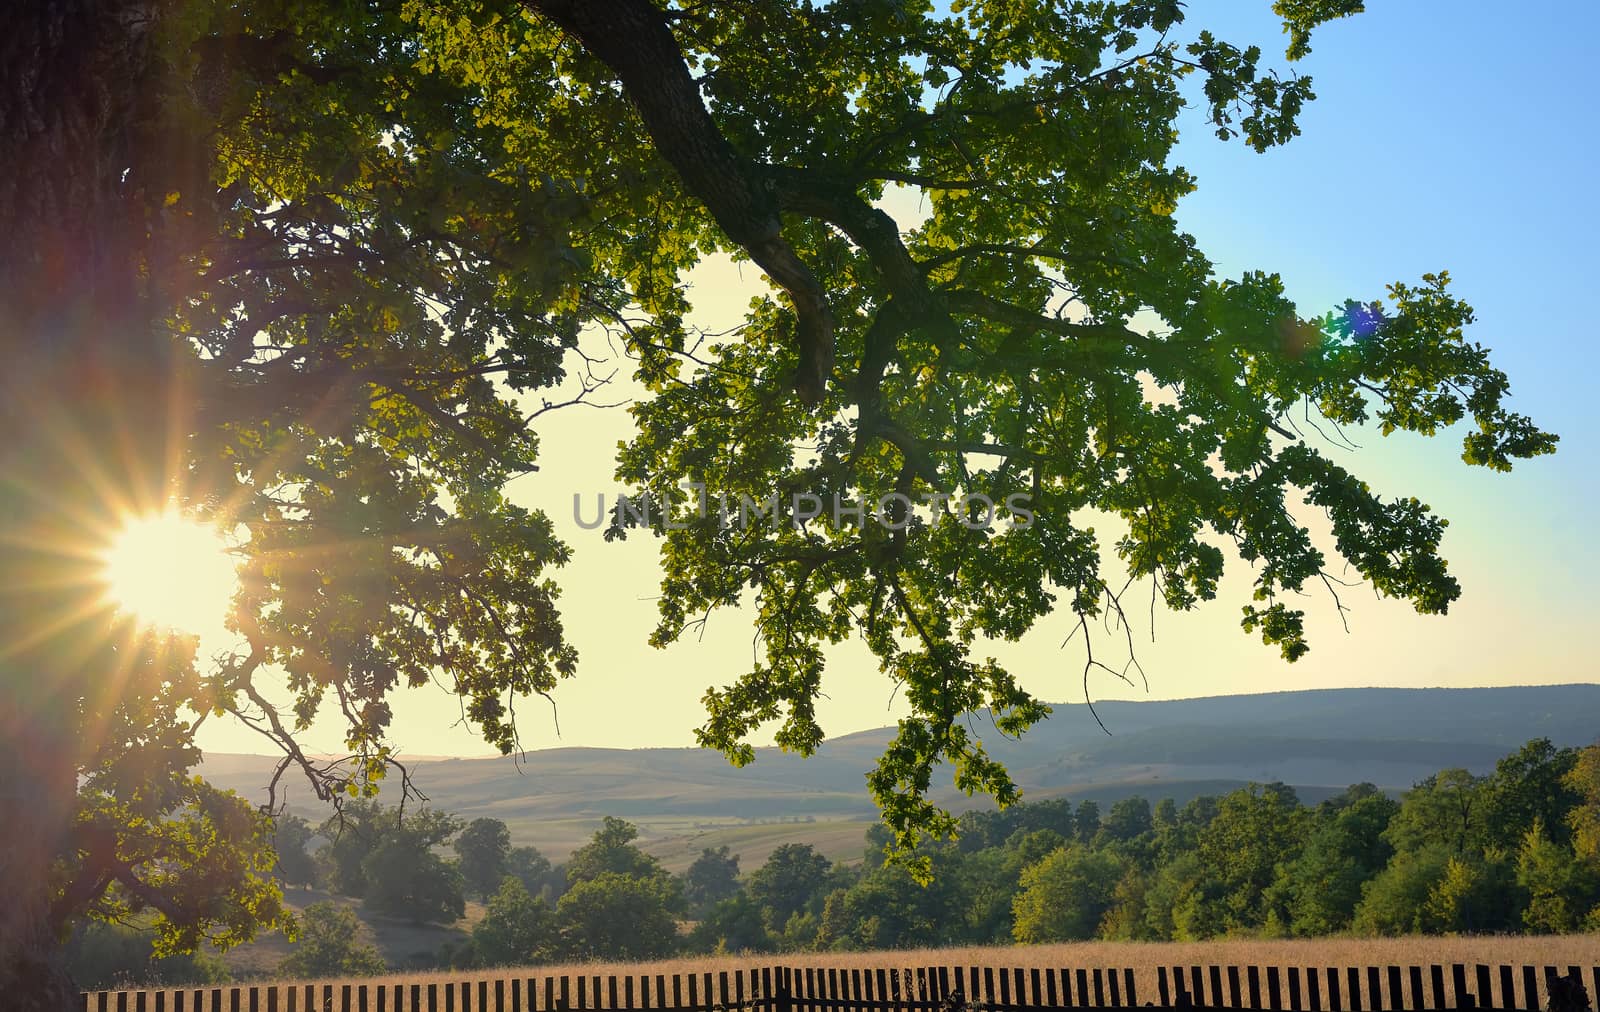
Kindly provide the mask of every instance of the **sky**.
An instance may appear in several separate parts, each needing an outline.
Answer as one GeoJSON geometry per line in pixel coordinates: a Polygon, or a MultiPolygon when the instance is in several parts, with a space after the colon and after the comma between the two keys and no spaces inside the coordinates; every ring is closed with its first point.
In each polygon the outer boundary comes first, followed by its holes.
{"type": "MultiPolygon", "coordinates": [[[[1475,686],[1594,681],[1590,577],[1599,568],[1590,516],[1597,490],[1596,342],[1588,300],[1597,290],[1594,98],[1589,46],[1600,31],[1600,4],[1547,3],[1519,17],[1502,3],[1389,3],[1321,29],[1299,71],[1312,75],[1318,97],[1301,116],[1302,137],[1265,155],[1216,139],[1196,115],[1185,118],[1177,160],[1199,178],[1176,215],[1225,277],[1256,269],[1277,272],[1307,316],[1349,298],[1379,299],[1387,284],[1446,269],[1478,315],[1468,337],[1487,346],[1512,383],[1512,405],[1562,437],[1558,452],[1501,475],[1461,463],[1459,431],[1433,439],[1355,431],[1356,451],[1327,450],[1386,496],[1414,494],[1451,521],[1442,549],[1465,592],[1447,616],[1419,616],[1404,602],[1377,599],[1369,589],[1344,591],[1349,633],[1325,595],[1306,598],[1312,652],[1292,666],[1237,626],[1250,571],[1234,559],[1217,600],[1186,614],[1158,611],[1154,629],[1134,624],[1149,691],[1101,676],[1089,684],[1094,698],[1169,698],[1347,686],[1475,686]]],[[[574,550],[574,562],[556,573],[567,634],[580,652],[579,675],[556,690],[560,729],[541,700],[519,707],[524,746],[691,746],[705,689],[737,678],[752,662],[751,619],[736,610],[713,615],[703,636],[657,651],[645,642],[655,620],[656,542],[640,536],[615,544],[573,522],[573,497],[616,493],[610,461],[631,427],[625,411],[573,408],[544,416],[541,470],[513,484],[513,499],[548,511],[574,550]]],[[[905,712],[866,648],[856,641],[831,650],[817,715],[830,737],[889,724],[905,712]]],[[[991,646],[1030,690],[1053,703],[1083,701],[1081,645],[1062,646],[1068,619],[1057,615],[1016,643],[991,646]]],[[[458,701],[440,688],[399,693],[392,737],[406,755],[472,755],[492,751],[458,717],[458,701]]],[[[719,261],[700,267],[692,279],[700,324],[730,326],[761,284],[756,270],[719,261]]],[[[1227,39],[1258,42],[1271,58],[1286,44],[1265,0],[1189,4],[1189,17],[1227,39]]],[[[250,732],[213,720],[200,733],[207,751],[260,751],[250,732]]],[[[338,726],[329,722],[306,735],[309,750],[338,751],[338,726]]],[[[1093,724],[1084,706],[1066,705],[1050,719],[1093,724]]]]}

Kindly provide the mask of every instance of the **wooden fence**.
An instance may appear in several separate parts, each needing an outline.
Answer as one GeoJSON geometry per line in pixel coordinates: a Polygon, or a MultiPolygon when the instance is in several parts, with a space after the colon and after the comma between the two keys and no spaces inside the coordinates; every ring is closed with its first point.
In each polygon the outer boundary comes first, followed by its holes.
{"type": "Polygon", "coordinates": [[[1153,968],[1000,968],[989,966],[942,966],[903,968],[764,967],[699,973],[622,975],[504,976],[422,982],[371,982],[268,984],[85,993],[85,1012],[908,1012],[1016,1012],[1154,1007],[1166,1009],[1267,1009],[1288,1012],[1397,1012],[1401,1010],[1542,1010],[1560,978],[1580,980],[1593,1000],[1600,995],[1600,968],[1468,965],[1399,967],[1164,966],[1153,968]]]}

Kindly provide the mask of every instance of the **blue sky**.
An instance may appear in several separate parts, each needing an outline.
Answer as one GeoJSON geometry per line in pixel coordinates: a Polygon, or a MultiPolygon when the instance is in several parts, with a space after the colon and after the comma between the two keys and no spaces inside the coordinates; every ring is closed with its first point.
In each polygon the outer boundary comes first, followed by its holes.
{"type": "MultiPolygon", "coordinates": [[[[1586,578],[1597,559],[1588,513],[1598,487],[1594,470],[1600,425],[1592,383],[1598,365],[1594,297],[1600,286],[1596,203],[1596,86],[1588,75],[1592,41],[1600,30],[1600,4],[1546,3],[1522,17],[1502,3],[1373,3],[1366,14],[1322,27],[1302,68],[1312,74],[1318,96],[1301,119],[1303,137],[1264,155],[1209,140],[1201,128],[1186,131],[1179,158],[1199,177],[1199,189],[1180,207],[1178,218],[1228,276],[1256,267],[1278,271],[1303,309],[1349,297],[1374,298],[1385,284],[1445,268],[1478,317],[1468,337],[1489,347],[1512,381],[1513,404],[1562,437],[1558,455],[1529,463],[1507,478],[1463,467],[1443,439],[1427,441],[1422,454],[1392,452],[1368,439],[1355,462],[1399,482],[1413,477],[1438,490],[1431,501],[1455,522],[1451,542],[1512,540],[1526,553],[1516,564],[1537,567],[1551,582],[1539,603],[1554,613],[1590,611],[1586,578]]],[[[1218,27],[1263,39],[1273,28],[1266,3],[1191,4],[1192,16],[1218,19],[1218,27]]],[[[1591,652],[1574,677],[1594,678],[1591,652]]],[[[1495,594],[1495,586],[1468,586],[1469,594],[1495,594]]]]}
{"type": "MultiPolygon", "coordinates": [[[[1591,517],[1599,420],[1592,301],[1597,290],[1594,99],[1589,49],[1600,32],[1600,3],[1546,3],[1520,12],[1502,3],[1376,3],[1367,14],[1322,28],[1298,69],[1313,76],[1318,97],[1301,116],[1302,138],[1265,154],[1218,141],[1196,117],[1186,122],[1178,160],[1199,178],[1177,215],[1226,277],[1257,269],[1278,272],[1306,314],[1348,298],[1377,299],[1388,283],[1446,269],[1479,318],[1469,333],[1511,377],[1515,405],[1563,437],[1559,453],[1500,476],[1460,463],[1459,433],[1432,439],[1355,434],[1362,449],[1341,459],[1384,495],[1417,495],[1453,522],[1443,546],[1466,595],[1447,618],[1419,617],[1403,604],[1350,593],[1352,633],[1345,635],[1329,600],[1309,599],[1312,654],[1292,667],[1237,629],[1249,572],[1235,562],[1221,599],[1188,615],[1159,614],[1155,641],[1140,648],[1152,698],[1351,685],[1481,685],[1595,680],[1589,577],[1598,568],[1591,517]]],[[[567,627],[581,654],[579,679],[560,688],[562,738],[538,707],[523,709],[526,745],[689,745],[705,687],[735,678],[750,662],[750,623],[736,612],[714,617],[704,639],[656,652],[644,643],[654,619],[654,545],[639,538],[617,546],[571,523],[573,492],[613,491],[608,457],[629,430],[625,413],[558,415],[543,432],[544,469],[512,490],[518,500],[549,510],[577,553],[560,575],[567,627]]],[[[832,652],[819,715],[831,735],[890,723],[899,710],[866,650],[854,643],[832,652]]],[[[457,704],[441,691],[420,691],[397,700],[396,740],[411,754],[484,754],[482,742],[451,720],[457,704]]],[[[1065,622],[994,650],[1036,692],[1050,700],[1081,699],[1081,655],[1060,649],[1065,622]]],[[[1285,41],[1266,0],[1195,1],[1190,19],[1280,58],[1285,41]]],[[[712,264],[696,274],[705,322],[729,323],[754,289],[753,272],[712,264]]],[[[246,736],[217,726],[205,729],[207,748],[240,752],[254,747],[246,736]]],[[[1101,698],[1141,696],[1115,683],[1094,686],[1101,698]]],[[[311,748],[337,749],[332,728],[314,733],[311,748]]],[[[1088,721],[1081,707],[1067,707],[1052,719],[1088,721]]]]}

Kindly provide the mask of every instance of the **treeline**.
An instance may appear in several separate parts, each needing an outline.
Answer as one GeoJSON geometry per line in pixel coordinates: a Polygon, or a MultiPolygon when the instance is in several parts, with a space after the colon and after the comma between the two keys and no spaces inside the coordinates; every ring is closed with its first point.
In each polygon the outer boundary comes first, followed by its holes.
{"type": "MultiPolygon", "coordinates": [[[[319,827],[291,815],[278,821],[279,876],[288,884],[317,885],[391,917],[448,924],[462,918],[468,897],[483,900],[487,910],[464,941],[433,955],[432,966],[465,968],[585,959],[649,959],[675,954],[836,950],[1092,939],[1191,941],[1224,936],[1264,937],[1494,932],[1558,933],[1600,930],[1600,745],[1577,751],[1538,738],[1500,761],[1487,777],[1454,768],[1429,777],[1397,800],[1366,783],[1309,807],[1285,784],[1259,784],[1184,804],[1133,797],[1102,808],[1093,801],[1049,800],[961,816],[959,838],[924,847],[932,881],[920,885],[903,866],[882,864],[885,829],[871,828],[864,864],[833,863],[807,843],[780,845],[760,867],[746,870],[727,847],[706,850],[679,876],[637,846],[635,826],[609,816],[591,840],[559,866],[530,846],[513,846],[507,826],[494,819],[462,820],[427,809],[402,812],[362,799],[319,827]]],[[[349,908],[319,903],[302,916],[301,937],[281,972],[295,976],[351,975],[382,970],[379,954],[357,941],[359,923],[349,908]]]]}
{"type": "MultiPolygon", "coordinates": [[[[455,836],[453,864],[428,852],[443,836],[378,833],[384,847],[415,855],[404,869],[376,851],[357,860],[361,836],[342,835],[316,855],[333,887],[387,910],[406,891],[433,896],[429,876],[458,876],[463,890],[487,900],[488,911],[466,945],[442,956],[456,966],[580,958],[649,958],[680,952],[870,949],[1009,941],[1042,942],[1083,939],[1200,940],[1231,934],[1263,937],[1468,932],[1567,932],[1600,929],[1600,746],[1566,750],[1538,738],[1500,761],[1487,777],[1445,769],[1396,799],[1365,783],[1314,806],[1305,806],[1285,784],[1263,784],[1184,804],[1133,797],[1108,806],[1052,800],[963,815],[959,839],[924,848],[934,874],[927,886],[879,860],[887,836],[880,826],[869,832],[868,860],[858,867],[832,863],[807,844],[785,844],[746,876],[728,849],[706,850],[682,876],[673,876],[636,846],[633,826],[613,818],[564,866],[556,867],[531,848],[512,846],[504,824],[480,818],[455,836]]],[[[412,912],[452,914],[460,908],[408,897],[412,912]]],[[[440,826],[441,817],[418,813],[418,826],[440,826]]]]}
{"type": "Polygon", "coordinates": [[[1183,806],[1131,797],[1110,806],[1052,800],[963,815],[959,839],[925,848],[934,877],[922,887],[904,870],[872,860],[886,839],[879,827],[870,833],[869,862],[860,870],[805,865],[796,854],[774,854],[796,886],[775,904],[762,883],[777,877],[770,861],[736,892],[701,912],[694,940],[733,949],[868,949],[1013,941],[1044,942],[1092,939],[1192,941],[1224,936],[1266,937],[1471,932],[1551,933],[1600,930],[1600,746],[1563,750],[1540,738],[1502,759],[1488,777],[1447,769],[1419,783],[1398,801],[1366,783],[1309,807],[1283,784],[1252,785],[1221,797],[1200,797],[1183,806]]]}

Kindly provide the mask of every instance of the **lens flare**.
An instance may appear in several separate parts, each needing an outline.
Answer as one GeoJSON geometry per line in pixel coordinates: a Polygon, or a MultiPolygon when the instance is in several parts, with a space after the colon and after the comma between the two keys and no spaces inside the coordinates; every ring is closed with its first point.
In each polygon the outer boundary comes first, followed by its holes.
{"type": "Polygon", "coordinates": [[[214,528],[172,510],[163,513],[128,518],[105,552],[102,571],[108,603],[146,626],[197,635],[222,629],[227,608],[237,587],[237,574],[223,538],[214,528]]]}

